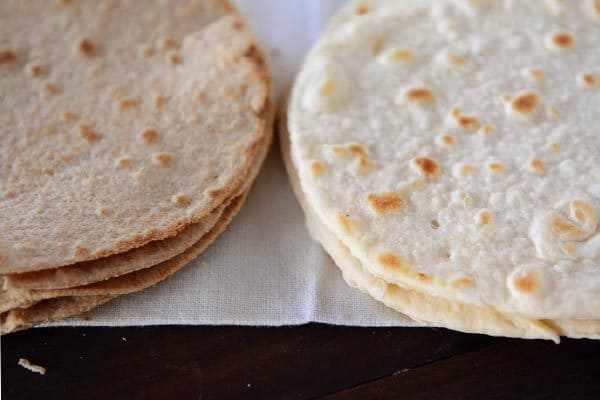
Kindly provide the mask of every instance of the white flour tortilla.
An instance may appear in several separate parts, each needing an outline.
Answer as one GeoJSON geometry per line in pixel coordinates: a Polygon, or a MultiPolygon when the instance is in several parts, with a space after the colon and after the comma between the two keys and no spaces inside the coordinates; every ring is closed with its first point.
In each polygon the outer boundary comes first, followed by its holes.
{"type": "Polygon", "coordinates": [[[279,126],[282,154],[294,192],[305,213],[307,226],[313,238],[319,242],[333,259],[342,272],[345,281],[351,286],[363,291],[389,307],[425,324],[429,324],[472,333],[482,333],[495,336],[504,336],[535,339],[548,339],[558,342],[560,336],[575,338],[585,338],[600,339],[600,322],[596,320],[537,320],[514,316],[504,315],[492,309],[472,306],[453,301],[434,297],[389,283],[372,275],[349,250],[318,218],[306,200],[301,188],[297,172],[290,158],[289,137],[284,105],[279,126]]]}
{"type": "Polygon", "coordinates": [[[600,208],[600,140],[595,129],[600,92],[593,82],[598,75],[600,33],[593,9],[549,7],[546,2],[483,1],[423,2],[417,10],[380,9],[331,28],[310,54],[294,87],[289,111],[293,161],[299,172],[302,189],[318,217],[371,273],[384,280],[431,295],[482,307],[491,307],[508,314],[548,319],[600,318],[600,236],[597,231],[600,208]]]}

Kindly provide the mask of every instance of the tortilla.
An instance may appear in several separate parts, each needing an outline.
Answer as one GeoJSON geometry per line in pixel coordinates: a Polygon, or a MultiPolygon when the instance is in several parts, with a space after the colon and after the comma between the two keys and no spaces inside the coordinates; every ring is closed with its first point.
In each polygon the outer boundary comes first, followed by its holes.
{"type": "MultiPolygon", "coordinates": [[[[151,242],[141,247],[103,258],[75,264],[58,268],[19,274],[10,274],[2,277],[4,282],[3,290],[23,289],[64,289],[84,285],[109,279],[133,272],[144,268],[148,268],[159,263],[167,260],[183,252],[210,230],[220,218],[226,205],[221,205],[200,222],[190,225],[177,235],[163,240],[151,242]]],[[[0,297],[5,293],[0,290],[0,297]]]]}
{"type": "MultiPolygon", "coordinates": [[[[232,201],[228,200],[200,222],[190,225],[176,236],[159,241],[154,241],[144,246],[122,253],[91,261],[79,263],[59,268],[26,273],[5,275],[0,277],[4,281],[3,289],[7,290],[16,289],[62,289],[85,285],[113,278],[145,268],[150,267],[167,260],[181,253],[200,240],[219,220],[225,207],[232,201]]],[[[268,140],[263,144],[257,157],[254,161],[242,186],[235,195],[237,197],[248,191],[257,176],[269,150],[271,142],[274,111],[271,106],[269,113],[270,117],[268,122],[269,136],[268,140]]],[[[0,305],[0,313],[14,307],[6,305],[3,309],[0,305]]],[[[18,295],[12,293],[11,298],[16,299],[18,295]]],[[[4,293],[0,291],[0,299],[4,293]]],[[[6,298],[10,294],[4,294],[6,298]]]]}
{"type": "Polygon", "coordinates": [[[352,256],[350,251],[318,218],[307,201],[302,191],[297,173],[290,157],[289,138],[286,127],[285,117],[281,117],[280,127],[280,139],[282,154],[294,192],[305,214],[307,227],[313,238],[320,243],[342,272],[345,281],[351,286],[361,290],[389,307],[425,324],[445,327],[466,332],[481,333],[498,336],[521,337],[552,340],[558,343],[559,337],[554,330],[541,322],[525,318],[505,316],[491,309],[484,309],[429,296],[419,292],[388,283],[374,276],[360,264],[359,260],[352,256]]]}
{"type": "Polygon", "coordinates": [[[3,173],[0,189],[0,274],[20,273],[64,266],[117,254],[176,235],[190,225],[203,220],[240,187],[269,136],[270,80],[266,62],[251,33],[228,2],[215,0],[169,0],[106,2],[83,0],[75,2],[45,2],[9,0],[0,4],[0,91],[11,95],[0,98],[0,169],[3,173]]]}
{"type": "Polygon", "coordinates": [[[120,295],[142,290],[159,282],[176,272],[206,249],[227,226],[239,211],[247,196],[251,186],[259,172],[262,165],[268,154],[271,145],[275,110],[270,105],[267,114],[268,133],[267,138],[260,150],[254,163],[249,171],[246,183],[242,188],[240,194],[227,205],[220,218],[202,238],[176,257],[157,265],[101,282],[74,288],[54,290],[12,290],[0,292],[0,321],[8,321],[6,327],[1,327],[0,333],[7,333],[17,330],[24,329],[38,323],[50,322],[87,311],[94,308],[94,304],[100,305],[120,295]],[[57,310],[65,303],[68,310],[64,311],[57,310]],[[74,299],[63,302],[60,299],[74,299]],[[80,300],[84,304],[79,306],[80,300]],[[87,298],[97,299],[91,301],[87,298]]]}
{"type": "Polygon", "coordinates": [[[88,311],[115,298],[111,296],[84,296],[82,297],[66,297],[56,298],[40,302],[28,308],[24,308],[0,314],[0,334],[5,334],[29,328],[34,325],[59,320],[88,311]]]}
{"type": "Polygon", "coordinates": [[[127,294],[143,290],[160,282],[176,272],[206,249],[226,227],[240,209],[247,195],[244,193],[232,201],[225,210],[222,217],[208,233],[182,253],[169,260],[157,265],[111,279],[83,286],[66,289],[44,290],[15,290],[0,292],[0,313],[6,312],[21,307],[21,304],[29,304],[53,298],[91,296],[101,296],[105,295],[114,296],[127,294]]]}
{"type": "Polygon", "coordinates": [[[292,91],[289,115],[292,160],[299,174],[302,191],[313,211],[370,274],[389,283],[437,298],[536,320],[595,320],[600,318],[600,236],[598,228],[600,210],[600,140],[595,129],[600,92],[598,85],[600,54],[596,50],[600,38],[593,8],[549,6],[550,2],[478,1],[422,1],[402,10],[401,3],[388,1],[374,12],[346,17],[341,24],[330,28],[309,55],[292,91]]]}
{"type": "Polygon", "coordinates": [[[439,326],[465,332],[489,334],[487,335],[552,340],[558,343],[561,337],[600,339],[600,322],[596,320],[538,320],[515,316],[505,315],[493,309],[478,307],[427,295],[420,292],[389,283],[371,274],[350,251],[318,218],[307,201],[301,187],[298,175],[290,155],[290,145],[286,114],[287,104],[283,104],[278,126],[282,154],[293,190],[305,214],[307,227],[313,238],[320,243],[342,272],[344,279],[349,285],[362,291],[391,308],[425,325],[439,326]]]}

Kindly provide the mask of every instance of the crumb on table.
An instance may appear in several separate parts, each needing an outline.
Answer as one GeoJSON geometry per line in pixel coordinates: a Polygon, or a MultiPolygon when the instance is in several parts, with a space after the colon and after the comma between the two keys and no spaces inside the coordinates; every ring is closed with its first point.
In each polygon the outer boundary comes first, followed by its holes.
{"type": "Polygon", "coordinates": [[[38,373],[44,376],[46,372],[46,368],[32,363],[28,360],[24,358],[20,358],[18,362],[18,365],[22,366],[22,367],[31,371],[34,372],[38,373]]]}

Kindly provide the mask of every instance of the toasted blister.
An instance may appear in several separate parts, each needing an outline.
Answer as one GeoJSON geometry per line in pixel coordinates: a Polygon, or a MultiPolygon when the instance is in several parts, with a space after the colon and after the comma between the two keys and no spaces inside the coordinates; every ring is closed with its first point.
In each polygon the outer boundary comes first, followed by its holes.
{"type": "Polygon", "coordinates": [[[556,1],[424,1],[383,1],[370,3],[369,12],[360,16],[352,13],[349,5],[331,23],[306,60],[292,90],[288,110],[292,162],[297,169],[302,190],[317,217],[350,251],[370,274],[393,284],[432,296],[536,319],[600,319],[600,280],[597,273],[600,257],[597,220],[599,192],[594,189],[600,167],[598,128],[598,75],[597,26],[593,20],[595,2],[578,2],[577,6],[556,1]],[[313,80],[308,72],[322,58],[334,60],[354,84],[341,105],[332,113],[310,113],[301,105],[313,80]],[[358,144],[366,148],[370,167],[359,174],[349,154],[334,162],[315,180],[309,164],[324,157],[323,148],[346,143],[358,144]],[[401,211],[377,212],[364,196],[400,192],[404,206],[401,211]],[[323,45],[342,32],[354,32],[352,46],[323,45]],[[335,219],[339,211],[357,221],[356,229],[347,229],[335,219]],[[402,260],[398,269],[380,261],[383,253],[402,260]],[[470,285],[452,284],[466,277],[470,285]],[[580,203],[568,203],[577,200],[590,204],[595,212],[580,203]]]}
{"type": "Polygon", "coordinates": [[[406,66],[411,64],[414,58],[414,52],[410,48],[404,47],[394,47],[386,50],[381,53],[377,58],[378,62],[384,65],[392,67],[393,66],[406,66]]]}
{"type": "Polygon", "coordinates": [[[564,54],[572,50],[575,45],[575,37],[570,32],[562,31],[555,31],[547,33],[544,39],[544,43],[547,49],[556,54],[564,54]]]}
{"type": "Polygon", "coordinates": [[[530,238],[534,242],[538,256],[544,260],[553,261],[564,259],[574,259],[593,257],[600,251],[598,240],[600,236],[598,229],[600,214],[597,206],[588,200],[575,199],[567,202],[561,207],[563,212],[557,211],[550,211],[540,214],[534,219],[530,231],[530,238]],[[596,248],[588,248],[592,245],[596,248]]]}

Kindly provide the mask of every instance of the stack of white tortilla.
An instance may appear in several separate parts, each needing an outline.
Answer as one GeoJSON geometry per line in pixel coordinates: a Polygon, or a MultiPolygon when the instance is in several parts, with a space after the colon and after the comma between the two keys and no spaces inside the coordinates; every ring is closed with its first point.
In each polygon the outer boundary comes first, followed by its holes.
{"type": "Polygon", "coordinates": [[[84,312],[117,296],[144,289],[168,277],[203,251],[224,229],[239,210],[271,144],[272,128],[271,85],[266,61],[255,40],[236,11],[226,0],[66,1],[7,0],[0,5],[0,279],[0,331],[4,333],[84,312]]]}
{"type": "Polygon", "coordinates": [[[566,1],[458,0],[351,1],[337,17],[309,55],[295,83],[282,125],[282,143],[288,169],[314,238],[320,242],[341,269],[347,282],[396,310],[425,323],[463,331],[515,337],[559,340],[559,336],[600,338],[600,136],[598,130],[600,102],[600,2],[596,0],[566,1]]]}

